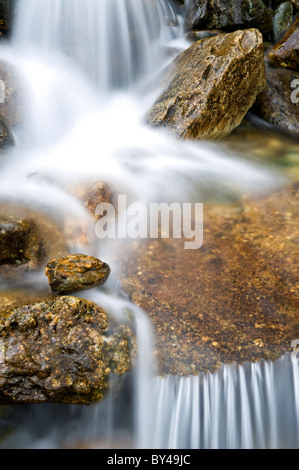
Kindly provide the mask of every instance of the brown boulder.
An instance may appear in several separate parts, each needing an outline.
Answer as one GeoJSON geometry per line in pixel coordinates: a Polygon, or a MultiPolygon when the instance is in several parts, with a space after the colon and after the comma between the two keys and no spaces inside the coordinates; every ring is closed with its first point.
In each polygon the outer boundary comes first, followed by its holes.
{"type": "Polygon", "coordinates": [[[32,304],[7,306],[0,310],[0,404],[19,403],[41,403],[45,402],[75,404],[87,404],[102,400],[109,387],[109,375],[121,375],[131,369],[135,345],[132,331],[126,325],[119,325],[94,303],[74,297],[58,297],[41,300],[32,304]]]}
{"type": "Polygon", "coordinates": [[[262,37],[258,30],[250,29],[197,41],[175,60],[166,90],[157,100],[147,115],[146,120],[151,126],[165,128],[185,139],[215,139],[228,135],[234,128],[240,124],[247,111],[253,104],[257,96],[265,86],[265,74],[262,37]]]}

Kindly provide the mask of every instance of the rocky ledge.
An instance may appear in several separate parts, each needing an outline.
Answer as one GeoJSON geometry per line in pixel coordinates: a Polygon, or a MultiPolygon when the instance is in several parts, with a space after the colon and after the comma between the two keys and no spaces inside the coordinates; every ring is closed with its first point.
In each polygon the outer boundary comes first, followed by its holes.
{"type": "Polygon", "coordinates": [[[276,359],[285,353],[291,351],[291,341],[299,336],[298,268],[295,255],[298,245],[298,207],[299,185],[295,184],[258,201],[246,202],[241,206],[204,206],[204,243],[200,250],[184,250],[184,239],[157,239],[135,244],[132,248],[134,255],[128,250],[121,252],[122,264],[121,273],[123,287],[135,302],[149,314],[154,328],[157,360],[161,374],[187,375],[217,369],[221,363],[256,361],[260,359],[276,359]]]}

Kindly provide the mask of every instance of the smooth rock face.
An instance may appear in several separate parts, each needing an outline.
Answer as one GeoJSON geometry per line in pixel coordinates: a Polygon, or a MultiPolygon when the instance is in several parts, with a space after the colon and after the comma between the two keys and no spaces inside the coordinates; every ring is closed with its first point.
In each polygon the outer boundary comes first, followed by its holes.
{"type": "Polygon", "coordinates": [[[160,373],[186,375],[216,369],[223,363],[254,361],[261,359],[276,359],[286,352],[291,352],[291,341],[299,336],[298,260],[296,256],[299,241],[298,218],[299,185],[295,184],[263,199],[245,203],[241,206],[222,206],[210,207],[204,204],[204,232],[202,248],[197,250],[184,250],[184,239],[154,239],[134,244],[131,252],[127,249],[120,252],[122,285],[133,301],[148,313],[154,327],[156,352],[160,373]]]}
{"type": "Polygon", "coordinates": [[[266,87],[262,93],[257,98],[256,102],[252,108],[252,112],[263,119],[267,122],[276,126],[282,130],[299,137],[299,108],[296,102],[299,98],[299,92],[296,92],[296,88],[298,89],[299,79],[299,73],[294,71],[285,69],[278,67],[277,68],[267,67],[266,69],[267,83],[266,87]],[[294,80],[298,81],[296,87],[291,87],[294,80]],[[292,102],[292,92],[294,99],[292,102]]]}
{"type": "Polygon", "coordinates": [[[173,132],[179,137],[189,139],[215,139],[228,135],[234,128],[240,124],[247,111],[253,104],[257,96],[265,86],[265,75],[262,37],[258,30],[251,29],[218,36],[195,42],[192,46],[178,56],[174,63],[167,88],[154,104],[146,117],[146,121],[153,127],[163,127],[173,132]]]}
{"type": "Polygon", "coordinates": [[[289,29],[283,37],[269,52],[268,56],[269,60],[273,65],[288,68],[295,70],[299,70],[299,16],[297,18],[290,29],[289,29]]]}
{"type": "Polygon", "coordinates": [[[91,256],[76,254],[53,260],[46,265],[45,274],[47,275],[52,292],[59,294],[67,294],[95,287],[104,284],[108,278],[110,273],[110,269],[108,265],[100,260],[91,256]]]}
{"type": "Polygon", "coordinates": [[[228,31],[247,28],[258,28],[263,34],[272,31],[272,13],[265,5],[262,0],[190,0],[189,6],[186,14],[185,27],[187,31],[194,29],[200,29],[204,28],[211,29],[222,29],[228,31]]]}
{"type": "Polygon", "coordinates": [[[0,310],[0,404],[19,403],[44,403],[42,402],[77,404],[87,404],[101,400],[109,387],[108,374],[121,375],[131,369],[135,345],[131,330],[126,326],[117,324],[99,307],[91,302],[73,297],[59,297],[42,300],[32,304],[5,307],[0,310]]]}

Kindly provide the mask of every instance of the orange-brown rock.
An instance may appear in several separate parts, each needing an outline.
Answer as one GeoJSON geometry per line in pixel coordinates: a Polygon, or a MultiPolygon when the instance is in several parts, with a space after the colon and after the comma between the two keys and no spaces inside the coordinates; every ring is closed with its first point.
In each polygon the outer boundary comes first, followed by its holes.
{"type": "Polygon", "coordinates": [[[110,271],[108,264],[94,257],[80,254],[74,254],[50,261],[45,268],[45,274],[47,275],[52,292],[59,294],[68,294],[95,287],[104,284],[109,277],[110,271]]]}
{"type": "Polygon", "coordinates": [[[187,139],[216,139],[227,135],[240,124],[246,113],[253,104],[257,95],[265,88],[265,72],[263,52],[263,39],[261,33],[255,29],[249,29],[197,41],[177,57],[169,74],[168,84],[166,89],[154,104],[146,117],[147,123],[154,127],[164,128],[172,132],[179,137],[187,139]]]}
{"type": "Polygon", "coordinates": [[[148,313],[154,328],[156,353],[160,373],[185,375],[218,368],[221,363],[256,361],[260,359],[274,359],[291,350],[291,341],[299,337],[298,259],[296,255],[299,241],[298,218],[299,185],[295,184],[289,188],[283,189],[265,198],[234,207],[221,206],[214,208],[204,206],[204,240],[202,248],[197,250],[184,250],[184,241],[179,239],[154,239],[134,244],[131,251],[127,249],[122,252],[121,274],[123,287],[133,300],[148,313]]]}

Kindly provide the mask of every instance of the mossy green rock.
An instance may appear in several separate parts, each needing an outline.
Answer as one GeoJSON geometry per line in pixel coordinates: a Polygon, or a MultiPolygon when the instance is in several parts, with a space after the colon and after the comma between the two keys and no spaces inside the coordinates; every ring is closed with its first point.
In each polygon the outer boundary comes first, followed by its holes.
{"type": "Polygon", "coordinates": [[[120,376],[132,368],[132,357],[135,346],[135,342],[132,332],[127,326],[117,324],[103,309],[91,302],[70,296],[45,299],[31,304],[15,305],[4,307],[0,310],[0,404],[21,403],[41,403],[45,402],[75,404],[87,404],[102,400],[109,387],[109,374],[120,376]]]}
{"type": "Polygon", "coordinates": [[[227,135],[240,124],[248,110],[253,104],[257,96],[266,86],[262,36],[257,29],[250,29],[221,35],[198,41],[178,56],[171,68],[166,89],[154,104],[146,117],[147,123],[154,127],[164,128],[185,139],[216,139],[227,135]]]}
{"type": "Polygon", "coordinates": [[[273,19],[273,29],[274,41],[278,41],[283,33],[290,28],[293,22],[293,8],[292,3],[287,1],[280,4],[275,13],[273,19]]]}

